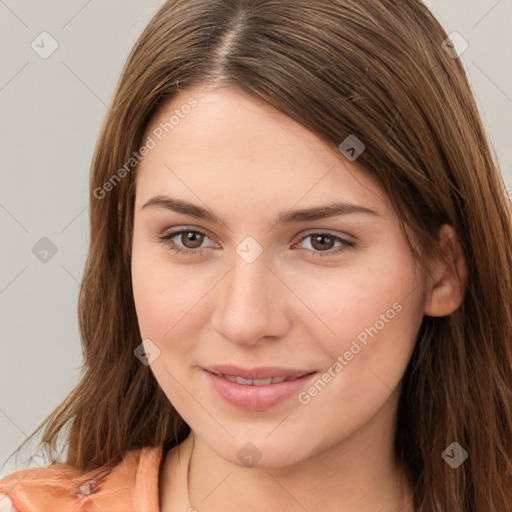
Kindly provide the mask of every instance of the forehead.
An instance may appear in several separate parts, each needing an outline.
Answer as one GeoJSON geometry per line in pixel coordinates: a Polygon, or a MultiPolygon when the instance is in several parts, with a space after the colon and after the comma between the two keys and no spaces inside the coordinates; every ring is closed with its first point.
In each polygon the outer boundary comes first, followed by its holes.
{"type": "Polygon", "coordinates": [[[152,193],[175,192],[190,198],[203,195],[220,198],[232,192],[238,202],[265,197],[273,204],[282,203],[285,196],[292,202],[315,203],[326,202],[326,197],[369,205],[383,201],[382,192],[373,179],[363,170],[302,125],[261,100],[236,89],[226,88],[214,90],[195,88],[183,91],[164,102],[148,124],[144,140],[152,139],[154,146],[143,158],[137,169],[137,196],[142,200],[152,193]]]}

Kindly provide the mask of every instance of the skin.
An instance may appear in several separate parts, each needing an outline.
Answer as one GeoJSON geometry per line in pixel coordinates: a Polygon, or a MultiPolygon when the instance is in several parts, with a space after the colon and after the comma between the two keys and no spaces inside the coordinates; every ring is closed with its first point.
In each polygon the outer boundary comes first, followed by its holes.
{"type": "MultiPolygon", "coordinates": [[[[132,260],[133,291],[141,335],[161,350],[150,366],[160,386],[194,433],[195,441],[190,477],[191,504],[200,511],[310,511],[337,512],[412,511],[412,488],[393,457],[393,440],[401,379],[409,361],[423,315],[442,316],[457,310],[463,298],[453,268],[441,258],[432,262],[430,276],[419,270],[386,194],[370,176],[301,125],[260,100],[232,88],[212,89],[185,89],[166,103],[150,122],[146,136],[192,97],[199,103],[144,158],[137,171],[132,260]],[[209,384],[201,365],[229,363],[245,367],[277,366],[326,372],[360,334],[397,303],[402,308],[307,405],[294,397],[264,411],[245,411],[225,402],[209,384]],[[373,209],[378,215],[356,213],[287,225],[274,224],[279,212],[325,205],[340,200],[373,209]],[[222,225],[158,207],[141,208],[150,197],[168,194],[212,210],[225,221],[222,225]],[[179,228],[204,231],[207,235],[191,243],[184,234],[172,238],[176,245],[203,252],[192,256],[173,253],[157,238],[179,228]],[[250,264],[235,251],[248,235],[257,240],[263,252],[250,264]],[[254,467],[245,467],[236,454],[250,440],[262,456],[254,467]],[[332,239],[314,245],[314,234],[321,231],[356,242],[352,248],[332,239]]],[[[186,470],[192,437],[167,453],[160,477],[160,507],[163,512],[188,509],[186,470]]],[[[466,270],[455,233],[445,225],[439,234],[440,245],[465,279],[466,270]]]]}

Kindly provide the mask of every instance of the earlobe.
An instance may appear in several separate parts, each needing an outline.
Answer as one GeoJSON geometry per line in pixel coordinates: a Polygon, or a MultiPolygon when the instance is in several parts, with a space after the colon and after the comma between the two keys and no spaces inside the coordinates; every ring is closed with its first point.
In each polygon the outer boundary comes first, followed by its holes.
{"type": "Polygon", "coordinates": [[[457,235],[452,226],[445,224],[440,229],[438,237],[439,245],[442,254],[436,261],[432,270],[430,286],[425,305],[424,314],[429,316],[436,317],[449,315],[458,309],[462,303],[466,286],[468,274],[466,261],[457,235]]]}

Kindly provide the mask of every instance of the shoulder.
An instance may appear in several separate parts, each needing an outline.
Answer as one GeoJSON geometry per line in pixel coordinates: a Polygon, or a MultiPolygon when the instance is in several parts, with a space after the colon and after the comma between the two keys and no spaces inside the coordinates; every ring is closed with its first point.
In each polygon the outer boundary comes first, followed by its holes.
{"type": "Polygon", "coordinates": [[[0,512],[16,512],[52,510],[52,512],[70,512],[100,509],[104,512],[119,510],[135,510],[140,507],[149,512],[158,512],[158,475],[163,453],[160,447],[145,447],[127,452],[119,464],[112,466],[105,466],[86,472],[81,472],[66,463],[58,463],[48,466],[25,469],[12,473],[0,480],[0,512]]]}

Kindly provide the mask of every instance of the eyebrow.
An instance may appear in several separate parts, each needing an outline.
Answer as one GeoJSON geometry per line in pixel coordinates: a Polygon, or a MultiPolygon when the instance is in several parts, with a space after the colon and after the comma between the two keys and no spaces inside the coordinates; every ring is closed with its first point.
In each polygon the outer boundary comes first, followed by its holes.
{"type": "MultiPolygon", "coordinates": [[[[279,214],[274,224],[289,224],[322,219],[332,217],[351,214],[365,214],[375,216],[381,216],[381,214],[374,210],[363,206],[344,202],[338,202],[323,206],[301,209],[285,211],[279,214]]],[[[189,216],[219,224],[225,224],[220,217],[210,210],[180,199],[161,195],[157,195],[148,200],[141,208],[141,210],[151,207],[158,207],[184,214],[189,216]]]]}

